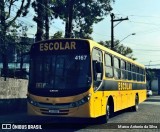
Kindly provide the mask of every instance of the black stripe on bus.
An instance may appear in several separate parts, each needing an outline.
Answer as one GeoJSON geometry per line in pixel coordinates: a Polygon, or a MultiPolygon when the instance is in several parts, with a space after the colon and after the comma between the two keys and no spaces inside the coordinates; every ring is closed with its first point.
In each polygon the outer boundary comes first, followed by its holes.
{"type": "Polygon", "coordinates": [[[108,80],[103,80],[102,84],[98,89],[97,91],[108,91],[123,90],[139,90],[146,89],[146,84],[139,83],[133,82],[135,83],[131,82],[124,82],[120,81],[108,80]]]}

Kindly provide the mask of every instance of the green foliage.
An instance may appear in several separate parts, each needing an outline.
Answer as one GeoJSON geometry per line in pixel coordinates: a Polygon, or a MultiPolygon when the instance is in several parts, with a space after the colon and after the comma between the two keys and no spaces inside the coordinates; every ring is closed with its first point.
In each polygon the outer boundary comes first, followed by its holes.
{"type": "MultiPolygon", "coordinates": [[[[114,51],[115,51],[121,54],[134,60],[136,60],[136,58],[134,58],[132,52],[133,54],[133,50],[129,47],[126,47],[122,44],[119,43],[119,40],[117,40],[113,43],[115,44],[114,47],[114,51]]],[[[100,44],[110,49],[111,49],[111,41],[100,41],[99,44],[100,44]]]]}
{"type": "Polygon", "coordinates": [[[54,39],[59,38],[64,38],[62,37],[63,33],[60,31],[59,31],[54,34],[55,35],[50,38],[54,39]]]}
{"type": "Polygon", "coordinates": [[[28,30],[27,26],[24,25],[20,22],[18,22],[17,24],[16,19],[21,16],[26,16],[28,12],[28,9],[30,5],[31,0],[21,0],[23,1],[19,2],[20,6],[15,6],[19,3],[15,0],[15,1],[10,0],[12,1],[5,1],[3,4],[3,1],[0,5],[0,11],[5,13],[0,14],[1,19],[2,18],[6,18],[4,19],[6,20],[2,19],[0,21],[2,24],[0,28],[1,31],[0,36],[1,37],[3,41],[3,45],[1,45],[1,52],[6,54],[5,51],[9,45],[7,44],[11,43],[15,43],[19,47],[18,43],[20,39],[20,36],[24,37],[28,36],[26,34],[27,29],[28,30]],[[12,9],[15,13],[15,16],[11,16],[11,11],[12,9]]]}
{"type": "Polygon", "coordinates": [[[44,31],[43,32],[44,24],[44,16],[45,18],[44,11],[45,10],[44,7],[45,9],[44,5],[44,1],[42,0],[35,0],[34,2],[33,0],[32,7],[34,8],[35,12],[37,15],[38,16],[34,16],[33,20],[37,23],[37,30],[36,37],[36,41],[38,41],[42,40],[43,35],[44,31]]]}
{"type": "MultiPolygon", "coordinates": [[[[69,24],[70,22],[68,21],[69,13],[69,8],[72,3],[74,3],[72,11],[73,11],[72,22],[72,32],[74,37],[79,38],[91,38],[90,35],[93,31],[93,24],[96,23],[97,23],[104,19],[102,18],[105,16],[112,10],[111,3],[112,2],[114,2],[114,0],[75,0],[67,0],[69,1],[63,0],[52,0],[53,4],[51,8],[53,12],[54,13],[52,13],[55,18],[59,17],[60,18],[64,21],[66,22],[66,27],[68,22],[69,24]]],[[[67,29],[66,32],[68,31],[67,29]]]]}
{"type": "Polygon", "coordinates": [[[1,41],[0,39],[1,44],[0,46],[2,59],[3,65],[4,74],[5,80],[8,72],[8,54],[7,54],[9,47],[9,42],[11,38],[14,40],[15,40],[17,36],[16,37],[17,28],[21,27],[15,23],[18,17],[27,15],[28,9],[30,5],[31,0],[23,0],[20,2],[17,0],[1,0],[0,5],[0,24],[1,22],[0,29],[0,35],[1,41]],[[11,11],[12,11],[16,12],[14,14],[16,15],[12,16],[14,15],[11,16],[11,11]],[[7,32],[9,29],[11,33],[7,32]]]}

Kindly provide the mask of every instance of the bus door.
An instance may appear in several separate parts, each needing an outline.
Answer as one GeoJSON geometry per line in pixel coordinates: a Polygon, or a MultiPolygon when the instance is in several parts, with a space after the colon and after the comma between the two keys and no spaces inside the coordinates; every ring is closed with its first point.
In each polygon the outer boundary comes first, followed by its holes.
{"type": "Polygon", "coordinates": [[[101,89],[102,85],[103,69],[103,65],[102,61],[103,63],[102,57],[103,59],[102,55],[104,55],[101,53],[103,52],[98,49],[93,49],[92,56],[92,65],[93,73],[92,71],[93,75],[93,85],[95,93],[94,96],[94,104],[95,116],[97,116],[101,115],[102,105],[102,94],[103,96],[102,87],[101,89]]]}

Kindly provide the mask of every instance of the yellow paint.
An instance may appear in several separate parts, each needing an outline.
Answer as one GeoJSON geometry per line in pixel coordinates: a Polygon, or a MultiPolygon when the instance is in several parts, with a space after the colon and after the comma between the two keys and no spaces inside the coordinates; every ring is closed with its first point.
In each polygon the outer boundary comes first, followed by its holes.
{"type": "MultiPolygon", "coordinates": [[[[64,115],[62,116],[69,117],[89,117],[93,118],[101,116],[106,114],[106,108],[107,102],[109,97],[113,97],[114,105],[114,111],[118,111],[135,105],[135,97],[137,93],[139,97],[139,103],[143,102],[146,98],[146,90],[132,90],[132,83],[137,83],[136,81],[130,80],[126,80],[124,81],[120,80],[116,80],[113,78],[106,78],[105,75],[105,69],[104,67],[103,79],[108,80],[114,81],[118,81],[118,90],[114,91],[99,91],[95,92],[93,87],[93,83],[89,90],[86,92],[78,95],[66,97],[42,97],[29,94],[30,98],[31,98],[36,101],[44,103],[66,103],[73,102],[77,101],[81,99],[85,96],[91,93],[91,97],[89,101],[85,104],[78,107],[73,108],[69,108],[69,112],[68,115],[64,115]]],[[[41,51],[45,51],[64,50],[75,50],[76,48],[76,44],[74,41],[70,42],[65,41],[67,42],[63,43],[61,42],[49,43],[41,43],[39,49],[41,51]]],[[[94,47],[96,47],[102,50],[103,56],[105,52],[104,51],[122,59],[138,66],[142,68],[144,68],[144,66],[132,60],[113,51],[108,49],[103,46],[99,45],[95,42],[91,40],[86,40],[89,42],[90,46],[90,53],[94,47]]],[[[41,108],[35,107],[28,103],[28,113],[34,115],[43,115],[40,111],[41,108]]],[[[37,83],[37,87],[42,87],[42,85],[37,83]]],[[[141,83],[145,85],[146,82],[141,83]]],[[[103,57],[103,61],[104,60],[104,56],[103,57]]],[[[91,66],[92,72],[93,70],[91,66]]],[[[93,76],[93,71],[92,74],[93,76]]]]}

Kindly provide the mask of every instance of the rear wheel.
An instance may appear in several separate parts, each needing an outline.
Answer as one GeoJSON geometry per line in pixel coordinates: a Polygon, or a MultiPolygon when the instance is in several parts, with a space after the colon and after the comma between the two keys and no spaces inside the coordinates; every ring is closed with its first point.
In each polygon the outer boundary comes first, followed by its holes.
{"type": "Polygon", "coordinates": [[[109,100],[106,107],[106,115],[104,116],[105,120],[105,123],[107,123],[110,118],[114,116],[114,105],[113,101],[109,100]]]}
{"type": "Polygon", "coordinates": [[[106,118],[105,122],[107,123],[110,117],[110,109],[109,102],[106,107],[106,113],[105,118],[106,118]]]}
{"type": "Polygon", "coordinates": [[[136,95],[135,100],[135,104],[136,105],[132,106],[132,111],[136,111],[134,112],[138,111],[139,107],[138,104],[139,106],[139,99],[138,95],[136,95]]]}

